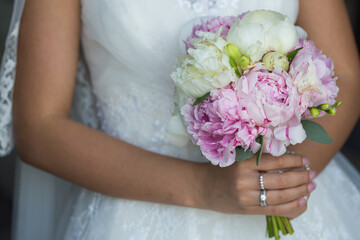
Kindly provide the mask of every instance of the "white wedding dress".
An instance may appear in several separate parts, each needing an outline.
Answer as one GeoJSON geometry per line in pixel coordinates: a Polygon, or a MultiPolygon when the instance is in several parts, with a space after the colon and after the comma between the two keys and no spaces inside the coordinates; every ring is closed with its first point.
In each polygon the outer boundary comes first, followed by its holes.
{"type": "MultiPolygon", "coordinates": [[[[96,98],[97,114],[103,132],[148,150],[192,161],[204,161],[198,149],[190,144],[182,148],[173,146],[166,138],[165,127],[171,115],[170,110],[173,103],[174,86],[168,76],[175,63],[175,57],[182,54],[182,41],[190,32],[192,24],[202,17],[210,15],[237,15],[247,10],[262,9],[272,9],[286,14],[295,22],[298,10],[298,0],[163,0],[82,0],[82,46],[86,62],[90,73],[93,92],[96,98]]],[[[76,194],[69,194],[72,200],[65,204],[53,204],[57,212],[49,217],[48,236],[58,239],[101,240],[126,239],[143,240],[169,240],[200,239],[204,240],[221,239],[265,239],[265,216],[228,215],[210,211],[130,200],[118,199],[110,197],[81,188],[76,194]],[[64,213],[61,220],[52,216],[59,216],[59,211],[64,213]]],[[[316,180],[318,187],[309,200],[307,212],[292,222],[296,234],[281,239],[312,239],[321,240],[357,239],[360,234],[360,192],[356,185],[360,183],[359,176],[342,155],[338,155],[316,180]]],[[[37,171],[21,165],[20,171],[18,200],[21,211],[26,212],[26,202],[22,203],[26,190],[21,190],[21,184],[28,184],[25,179],[33,179],[37,176],[28,177],[29,172],[37,171]]],[[[14,230],[17,239],[36,239],[26,237],[26,230],[30,233],[32,229],[23,222],[19,212],[15,217],[18,228],[14,230]]],[[[51,201],[56,201],[56,193],[52,193],[51,201]]]]}

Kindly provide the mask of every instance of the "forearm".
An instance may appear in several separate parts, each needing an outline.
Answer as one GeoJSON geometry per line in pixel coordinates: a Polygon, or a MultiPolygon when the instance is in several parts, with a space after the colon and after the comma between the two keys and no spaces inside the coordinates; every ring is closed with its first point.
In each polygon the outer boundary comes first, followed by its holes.
{"type": "Polygon", "coordinates": [[[81,5],[79,0],[55,0],[51,1],[35,0],[27,0],[22,17],[19,34],[16,78],[13,99],[13,116],[17,150],[23,160],[35,166],[82,186],[111,196],[187,206],[199,207],[201,203],[200,194],[205,165],[185,161],[149,152],[74,122],[69,119],[76,76],[81,26],[80,19],[81,5]]]}
{"type": "Polygon", "coordinates": [[[181,160],[149,152],[74,122],[64,117],[53,116],[40,119],[35,123],[24,121],[19,121],[15,124],[17,149],[22,159],[35,166],[89,189],[111,196],[176,205],[196,207],[202,207],[202,185],[205,178],[205,165],[181,160]]]}
{"type": "Polygon", "coordinates": [[[301,144],[293,147],[293,150],[308,157],[311,161],[311,168],[320,172],[337,152],[339,151],[346,140],[359,117],[360,107],[359,108],[360,98],[360,74],[359,67],[360,65],[358,53],[347,14],[344,2],[343,0],[320,0],[314,1],[300,0],[299,18],[297,23],[307,31],[309,40],[314,41],[317,47],[322,50],[329,57],[333,58],[335,67],[335,74],[338,78],[337,84],[340,90],[337,99],[343,103],[338,110],[335,116],[327,116],[314,120],[322,125],[326,130],[334,141],[334,143],[329,145],[323,145],[308,140],[301,144]]]}

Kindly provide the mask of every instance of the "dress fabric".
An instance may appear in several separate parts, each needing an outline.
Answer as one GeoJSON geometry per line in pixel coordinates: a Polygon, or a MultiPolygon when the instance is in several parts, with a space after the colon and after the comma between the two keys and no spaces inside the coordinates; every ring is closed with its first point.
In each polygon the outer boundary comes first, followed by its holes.
{"type": "MultiPolygon", "coordinates": [[[[82,0],[82,45],[90,73],[94,93],[96,97],[100,128],[103,132],[145,149],[162,154],[181,158],[185,160],[204,162],[198,149],[190,143],[182,148],[173,146],[166,138],[165,126],[171,115],[174,87],[169,77],[176,56],[183,54],[182,39],[190,31],[191,23],[209,15],[237,15],[247,10],[262,9],[272,9],[286,14],[295,22],[298,10],[298,0],[290,0],[263,1],[223,0],[82,0]]],[[[102,239],[106,240],[121,239],[148,240],[175,239],[265,239],[265,217],[221,214],[216,212],[176,206],[113,198],[84,189],[80,193],[73,207],[73,212],[65,232],[58,235],[59,239],[79,239],[83,240],[102,239]]],[[[354,183],[354,177],[348,176],[342,167],[343,157],[339,154],[316,180],[318,187],[309,200],[307,213],[292,221],[295,231],[295,235],[281,239],[355,239],[359,235],[360,192],[354,183]]]]}

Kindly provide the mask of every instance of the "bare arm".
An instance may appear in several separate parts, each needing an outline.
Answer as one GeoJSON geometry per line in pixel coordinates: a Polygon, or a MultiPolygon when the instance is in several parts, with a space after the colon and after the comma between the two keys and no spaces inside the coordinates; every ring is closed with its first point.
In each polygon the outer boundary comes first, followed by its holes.
{"type": "Polygon", "coordinates": [[[323,145],[308,140],[301,144],[294,147],[294,151],[300,154],[308,157],[311,161],[311,168],[319,172],[323,169],[330,160],[340,149],[346,140],[359,117],[360,109],[359,105],[360,101],[360,65],[359,58],[354,38],[343,0],[318,0],[314,1],[304,0],[300,0],[300,10],[297,24],[303,27],[308,32],[308,39],[313,40],[318,48],[323,50],[326,55],[333,58],[335,66],[335,73],[338,77],[337,83],[340,89],[337,99],[342,101],[343,103],[335,116],[326,116],[317,120],[327,131],[334,141],[334,143],[329,145],[323,145]]]}
{"type": "Polygon", "coordinates": [[[13,112],[17,150],[24,161],[84,187],[110,196],[209,209],[227,213],[280,215],[292,217],[296,217],[306,209],[306,202],[303,197],[313,190],[309,187],[313,178],[309,171],[288,172],[283,174],[265,173],[264,177],[269,194],[269,206],[265,208],[259,206],[259,170],[267,171],[282,168],[297,168],[306,165],[300,156],[289,156],[287,161],[282,158],[263,157],[262,166],[257,169],[254,158],[224,169],[206,164],[194,163],[149,152],[72,121],[69,117],[76,72],[79,44],[80,20],[80,1],[70,0],[27,0],[22,19],[19,38],[18,61],[13,112]]]}
{"type": "Polygon", "coordinates": [[[143,150],[72,121],[69,118],[75,79],[79,44],[80,16],[80,6],[79,1],[69,0],[45,1],[37,0],[28,0],[26,4],[21,24],[19,41],[17,75],[14,97],[14,115],[15,133],[18,152],[24,161],[80,185],[112,196],[129,198],[188,206],[200,205],[197,189],[202,183],[204,166],[197,164],[163,156],[143,150]]]}

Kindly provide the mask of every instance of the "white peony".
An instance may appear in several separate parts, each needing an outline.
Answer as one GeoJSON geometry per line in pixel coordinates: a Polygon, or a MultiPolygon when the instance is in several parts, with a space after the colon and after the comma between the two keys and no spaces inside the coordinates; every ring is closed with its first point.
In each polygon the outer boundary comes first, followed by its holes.
{"type": "Polygon", "coordinates": [[[258,10],[250,12],[244,16],[241,20],[239,19],[234,23],[230,29],[227,37],[227,41],[238,46],[243,54],[250,57],[251,61],[254,62],[261,60],[262,56],[269,51],[275,51],[285,55],[293,48],[298,41],[298,34],[294,25],[288,17],[277,12],[266,10],[258,10]]]}
{"type": "Polygon", "coordinates": [[[196,48],[188,50],[189,55],[178,59],[178,65],[171,74],[171,78],[174,80],[176,87],[183,91],[187,95],[192,98],[197,98],[202,96],[216,88],[222,88],[235,81],[237,77],[234,70],[229,63],[229,58],[225,52],[225,46],[229,43],[220,37],[221,28],[217,33],[201,32],[199,34],[199,38],[195,38],[190,42],[196,48]]]}
{"type": "Polygon", "coordinates": [[[175,145],[181,147],[185,146],[189,141],[190,137],[182,120],[180,113],[177,113],[171,117],[166,127],[166,135],[168,140],[175,145]]]}

